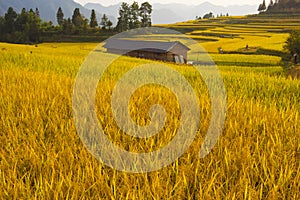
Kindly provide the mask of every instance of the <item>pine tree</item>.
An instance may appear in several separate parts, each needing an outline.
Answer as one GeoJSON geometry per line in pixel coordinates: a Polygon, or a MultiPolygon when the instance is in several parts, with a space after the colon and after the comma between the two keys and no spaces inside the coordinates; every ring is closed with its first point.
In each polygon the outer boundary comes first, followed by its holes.
{"type": "Polygon", "coordinates": [[[300,54],[300,32],[298,31],[292,31],[289,36],[285,43],[284,48],[285,50],[289,51],[291,55],[296,54],[294,53],[300,54]]]}
{"type": "Polygon", "coordinates": [[[90,27],[93,28],[97,27],[98,26],[98,22],[97,22],[95,10],[93,9],[91,14],[90,23],[90,27]]]}
{"type": "Polygon", "coordinates": [[[40,34],[39,23],[38,19],[32,9],[31,9],[28,14],[28,19],[26,25],[25,34],[26,32],[26,37],[30,42],[34,42],[34,43],[38,42],[40,38],[40,34]]]}
{"type": "Polygon", "coordinates": [[[130,8],[129,14],[130,12],[129,23],[129,27],[130,29],[139,28],[141,23],[139,20],[140,13],[139,12],[139,6],[137,2],[135,2],[130,6],[129,10],[130,8]]]}
{"type": "Polygon", "coordinates": [[[38,18],[40,18],[40,13],[38,8],[36,8],[35,12],[35,16],[38,18]]]}
{"type": "Polygon", "coordinates": [[[5,18],[5,25],[4,25],[6,33],[13,33],[15,29],[15,21],[17,17],[17,14],[12,7],[9,7],[6,14],[5,15],[4,20],[5,18]]]}
{"type": "Polygon", "coordinates": [[[25,8],[23,8],[21,12],[18,16],[15,23],[15,30],[19,32],[24,32],[25,30],[28,19],[28,14],[25,8]]]}
{"type": "Polygon", "coordinates": [[[265,0],[263,0],[263,3],[259,5],[258,11],[261,12],[265,11],[266,9],[266,5],[265,0]]]}
{"type": "Polygon", "coordinates": [[[64,19],[63,22],[62,26],[63,28],[63,33],[67,35],[71,34],[72,32],[73,26],[72,22],[70,18],[66,19],[64,19]]]}
{"type": "Polygon", "coordinates": [[[265,10],[266,10],[266,4],[265,0],[263,0],[262,9],[265,10]]]}
{"type": "Polygon", "coordinates": [[[60,6],[57,12],[57,16],[56,14],[57,18],[57,23],[61,26],[63,24],[64,20],[64,14],[61,8],[60,6]]]}
{"type": "Polygon", "coordinates": [[[100,23],[102,27],[103,30],[106,30],[106,28],[108,25],[108,19],[105,14],[104,14],[102,18],[101,19],[101,23],[100,23]]]}
{"type": "Polygon", "coordinates": [[[108,20],[107,25],[109,29],[110,31],[113,24],[110,20],[108,20]]]}
{"type": "Polygon", "coordinates": [[[146,2],[142,3],[142,4],[140,8],[141,24],[142,27],[150,27],[152,25],[151,18],[152,9],[152,5],[149,4],[151,3],[146,2]]]}
{"type": "Polygon", "coordinates": [[[72,16],[72,23],[73,23],[75,27],[81,27],[83,25],[84,21],[84,20],[81,14],[80,15],[80,11],[79,8],[75,8],[75,9],[72,16]]]}
{"type": "Polygon", "coordinates": [[[128,4],[124,2],[121,5],[120,9],[119,10],[119,16],[117,26],[117,30],[120,32],[129,30],[129,21],[130,13],[129,13],[130,11],[129,4],[128,4]]]}

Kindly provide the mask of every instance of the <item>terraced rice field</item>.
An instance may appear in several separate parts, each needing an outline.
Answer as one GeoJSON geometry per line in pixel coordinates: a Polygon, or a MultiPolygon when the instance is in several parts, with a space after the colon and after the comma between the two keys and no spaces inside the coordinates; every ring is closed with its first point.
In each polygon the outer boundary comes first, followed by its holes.
{"type": "MultiPolygon", "coordinates": [[[[118,171],[105,165],[93,157],[85,147],[77,134],[74,122],[72,108],[72,97],[75,78],[81,65],[87,56],[98,45],[91,43],[47,43],[36,46],[0,43],[0,140],[0,199],[223,199],[300,199],[300,115],[300,81],[287,77],[278,56],[262,54],[258,51],[263,48],[268,52],[283,51],[282,46],[288,34],[280,32],[270,32],[271,26],[276,30],[282,27],[267,25],[263,28],[256,29],[254,25],[237,24],[248,18],[236,18],[207,21],[193,21],[164,26],[184,31],[190,36],[211,39],[216,41],[196,40],[208,51],[218,67],[226,88],[227,97],[226,118],[223,132],[217,144],[209,155],[203,159],[199,159],[199,151],[210,123],[211,104],[207,89],[202,78],[192,66],[185,66],[163,63],[180,72],[190,83],[197,95],[201,117],[201,124],[194,141],[186,153],[172,164],[158,171],[142,174],[133,174],[118,171]],[[220,37],[220,34],[233,34],[234,38],[220,37]],[[253,48],[250,53],[244,50],[246,44],[253,48]],[[225,54],[218,54],[218,47],[224,48],[225,54]],[[206,33],[217,35],[207,36],[206,33]],[[233,50],[232,54],[225,53],[233,50]]],[[[132,118],[142,125],[149,123],[148,111],[151,105],[158,102],[166,108],[168,119],[165,129],[157,136],[145,139],[137,139],[122,133],[115,123],[110,110],[110,101],[111,91],[120,77],[127,71],[135,66],[149,63],[149,60],[123,57],[106,72],[105,78],[99,82],[96,98],[96,113],[101,125],[107,132],[107,136],[122,149],[137,152],[145,152],[157,149],[167,144],[173,137],[180,120],[180,110],[173,94],[164,87],[142,87],[134,93],[129,106],[132,118]]],[[[105,53],[99,52],[99,59],[105,58],[105,53]]],[[[293,24],[282,25],[291,29],[293,24]]]]}

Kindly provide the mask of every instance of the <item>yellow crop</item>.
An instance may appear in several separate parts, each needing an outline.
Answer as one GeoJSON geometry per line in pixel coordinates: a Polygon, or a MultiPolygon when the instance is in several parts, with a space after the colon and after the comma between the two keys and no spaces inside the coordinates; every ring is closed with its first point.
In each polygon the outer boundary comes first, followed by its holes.
{"type": "MultiPolygon", "coordinates": [[[[219,46],[228,51],[242,48],[246,45],[281,50],[283,41],[288,34],[272,34],[267,38],[260,36],[243,36],[243,38],[219,38],[219,42],[206,42],[202,44],[210,52],[216,52],[210,56],[220,65],[219,69],[225,84],[228,101],[225,126],[221,137],[211,153],[203,159],[198,158],[198,154],[209,125],[211,112],[209,95],[200,75],[190,66],[169,65],[184,75],[197,93],[201,115],[201,123],[195,140],[186,153],[171,165],[159,171],[143,174],[131,174],[117,171],[104,165],[89,153],[77,135],[73,119],[72,106],[72,93],[76,75],[87,54],[95,48],[96,44],[49,43],[32,46],[0,43],[0,163],[0,199],[221,199],[299,199],[300,175],[300,129],[300,81],[287,78],[283,69],[279,65],[280,57],[262,55],[216,54],[219,46]]],[[[103,79],[99,82],[96,99],[96,107],[99,123],[106,131],[107,136],[121,148],[135,152],[144,152],[156,150],[165,145],[172,139],[179,124],[179,108],[174,95],[165,88],[151,85],[141,88],[134,93],[129,106],[132,117],[139,125],[149,124],[148,110],[152,103],[159,103],[165,106],[168,117],[165,129],[156,136],[148,139],[135,139],[121,132],[115,123],[110,110],[110,98],[111,92],[118,79],[130,68],[150,61],[123,57],[107,71],[103,79]]]]}

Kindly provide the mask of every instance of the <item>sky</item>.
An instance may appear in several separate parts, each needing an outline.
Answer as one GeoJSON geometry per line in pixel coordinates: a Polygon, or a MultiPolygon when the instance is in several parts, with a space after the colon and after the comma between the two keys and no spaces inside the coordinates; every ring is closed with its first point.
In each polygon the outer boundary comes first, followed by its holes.
{"type": "MultiPolygon", "coordinates": [[[[249,0],[245,1],[237,0],[163,0],[165,1],[159,0],[136,0],[135,1],[141,3],[147,1],[152,4],[155,3],[160,3],[164,4],[171,3],[180,3],[188,5],[196,5],[200,4],[204,2],[209,2],[216,5],[225,5],[223,6],[230,5],[258,5],[263,2],[261,1],[263,0],[249,0]]],[[[73,0],[83,5],[89,2],[95,3],[99,3],[105,6],[113,5],[118,3],[121,2],[125,2],[132,3],[135,0],[78,0],[73,0]]],[[[267,2],[269,0],[265,1],[267,2]]]]}

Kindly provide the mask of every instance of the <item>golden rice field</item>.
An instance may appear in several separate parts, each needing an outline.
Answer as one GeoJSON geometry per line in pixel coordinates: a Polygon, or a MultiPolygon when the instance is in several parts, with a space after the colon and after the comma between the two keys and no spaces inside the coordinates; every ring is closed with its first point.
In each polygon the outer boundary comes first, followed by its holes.
{"type": "Polygon", "coordinates": [[[203,40],[203,38],[217,40],[209,42],[202,41],[201,44],[209,53],[217,53],[220,46],[225,51],[235,51],[244,48],[248,44],[249,47],[260,49],[258,48],[281,51],[283,47],[283,43],[287,40],[288,35],[287,31],[292,30],[300,30],[300,26],[298,18],[285,18],[281,19],[275,18],[246,18],[243,16],[240,17],[229,17],[231,18],[224,17],[208,20],[193,20],[186,22],[180,22],[175,24],[165,25],[161,25],[162,27],[169,28],[174,28],[174,29],[185,33],[195,40],[203,40]]]}
{"type": "MultiPolygon", "coordinates": [[[[213,59],[217,63],[226,88],[228,102],[224,129],[221,137],[211,153],[203,159],[198,158],[199,151],[210,122],[210,100],[202,79],[191,66],[169,65],[184,75],[197,93],[201,115],[201,124],[195,140],[186,153],[171,165],[158,171],[142,174],[132,174],[118,171],[106,166],[94,158],[85,147],[76,132],[72,110],[72,98],[73,86],[77,72],[85,58],[98,44],[88,43],[46,43],[35,46],[0,43],[0,139],[0,199],[221,199],[300,199],[300,88],[300,80],[288,78],[281,66],[279,57],[268,55],[217,54],[217,47],[235,50],[242,49],[246,42],[254,46],[272,47],[279,50],[284,35],[274,33],[265,42],[258,36],[245,36],[244,41],[240,39],[222,38],[217,42],[205,42],[201,44],[210,52],[213,59]],[[261,41],[254,39],[259,37],[261,41]]],[[[166,145],[174,136],[174,132],[179,122],[179,110],[174,95],[162,87],[147,87],[137,90],[129,105],[133,117],[141,126],[149,123],[148,109],[151,104],[158,103],[164,105],[169,117],[164,131],[152,138],[138,140],[124,134],[115,126],[110,111],[109,99],[110,93],[116,82],[127,69],[150,61],[124,57],[120,59],[116,65],[111,67],[99,85],[96,98],[97,115],[101,126],[106,126],[107,136],[123,149],[137,152],[154,150],[166,145]],[[159,98],[162,93],[165,98],[159,98]]]]}

